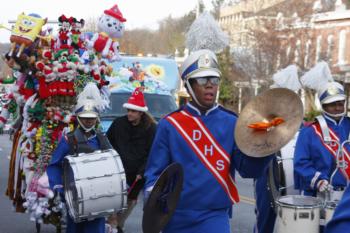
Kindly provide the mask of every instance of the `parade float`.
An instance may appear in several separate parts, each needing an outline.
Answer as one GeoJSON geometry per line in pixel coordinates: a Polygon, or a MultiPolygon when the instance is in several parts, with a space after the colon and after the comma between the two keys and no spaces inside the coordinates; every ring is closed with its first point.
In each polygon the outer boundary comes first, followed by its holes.
{"type": "Polygon", "coordinates": [[[6,194],[13,203],[16,211],[29,213],[30,219],[36,223],[38,233],[42,223],[56,225],[57,232],[61,232],[61,222],[65,217],[65,206],[59,199],[59,195],[55,195],[49,187],[46,169],[53,153],[62,135],[74,129],[75,124],[74,108],[77,96],[89,82],[94,82],[98,87],[103,98],[109,100],[108,82],[106,77],[114,70],[107,63],[120,60],[118,39],[123,35],[125,19],[116,4],[112,8],[105,10],[98,23],[99,32],[90,37],[83,32],[84,20],[62,15],[58,17],[59,27],[57,33],[45,27],[47,19],[33,13],[29,14],[23,13],[19,14],[13,28],[9,29],[0,24],[0,28],[11,31],[10,41],[11,48],[2,58],[12,70],[13,85],[7,92],[3,100],[4,104],[0,116],[0,128],[4,125],[10,116],[14,119],[12,126],[15,130],[9,168],[8,184],[6,194]],[[118,27],[108,27],[107,21],[113,21],[118,27]]]}

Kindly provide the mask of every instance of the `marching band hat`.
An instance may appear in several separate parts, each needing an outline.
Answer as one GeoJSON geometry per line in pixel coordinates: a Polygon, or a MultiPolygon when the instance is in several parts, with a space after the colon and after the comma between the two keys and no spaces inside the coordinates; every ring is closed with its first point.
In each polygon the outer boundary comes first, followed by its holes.
{"type": "Polygon", "coordinates": [[[199,50],[192,53],[188,56],[181,67],[180,71],[182,80],[185,81],[190,78],[205,77],[211,76],[220,77],[221,75],[218,64],[216,55],[211,51],[206,49],[202,49],[204,50],[199,50]]]}
{"type": "Polygon", "coordinates": [[[346,96],[345,95],[343,86],[340,83],[336,82],[328,82],[325,86],[318,91],[319,101],[320,99],[321,104],[327,104],[332,103],[338,101],[346,100],[346,96]]]}

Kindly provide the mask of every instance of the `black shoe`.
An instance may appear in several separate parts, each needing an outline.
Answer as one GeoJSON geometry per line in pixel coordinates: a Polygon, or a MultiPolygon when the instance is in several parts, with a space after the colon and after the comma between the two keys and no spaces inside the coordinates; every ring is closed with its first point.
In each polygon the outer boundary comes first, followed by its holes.
{"type": "Polygon", "coordinates": [[[124,233],[123,229],[121,227],[117,226],[117,233],[124,233]]]}

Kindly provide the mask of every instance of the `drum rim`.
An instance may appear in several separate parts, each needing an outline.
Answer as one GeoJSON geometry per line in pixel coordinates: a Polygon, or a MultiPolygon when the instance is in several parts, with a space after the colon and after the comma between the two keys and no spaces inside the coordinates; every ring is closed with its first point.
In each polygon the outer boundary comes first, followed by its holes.
{"type": "Polygon", "coordinates": [[[323,208],[330,209],[334,209],[338,206],[338,202],[336,201],[326,201],[325,203],[325,207],[323,208]]]}
{"type": "Polygon", "coordinates": [[[278,198],[275,202],[277,206],[286,207],[290,209],[313,209],[320,208],[324,205],[321,199],[316,197],[309,196],[295,195],[286,195],[278,198]],[[288,197],[292,198],[297,197],[305,197],[307,198],[316,200],[319,203],[315,203],[314,205],[304,205],[306,206],[300,205],[294,205],[280,202],[280,199],[283,198],[288,198],[288,197]]]}
{"type": "MultiPolygon", "coordinates": [[[[64,192],[67,205],[69,214],[75,222],[78,222],[83,220],[80,218],[78,213],[76,209],[74,208],[72,200],[73,198],[72,191],[70,187],[69,189],[68,182],[69,182],[68,177],[66,174],[67,170],[73,170],[72,169],[69,162],[69,158],[66,158],[64,161],[64,174],[65,172],[64,179],[64,192]]],[[[74,174],[74,172],[72,171],[73,176],[74,174]]],[[[74,181],[75,183],[75,180],[74,181]]]]}

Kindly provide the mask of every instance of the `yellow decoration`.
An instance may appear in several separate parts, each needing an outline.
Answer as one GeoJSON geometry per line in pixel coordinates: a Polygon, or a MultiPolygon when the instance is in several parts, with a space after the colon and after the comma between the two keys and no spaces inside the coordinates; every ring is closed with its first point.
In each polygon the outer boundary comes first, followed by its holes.
{"type": "Polygon", "coordinates": [[[162,79],[164,77],[165,73],[165,71],[163,67],[155,64],[152,64],[147,67],[148,74],[157,79],[162,79]]]}
{"type": "Polygon", "coordinates": [[[42,29],[43,25],[45,25],[47,20],[48,19],[43,19],[38,17],[26,15],[23,13],[17,17],[17,20],[11,32],[12,32],[11,35],[10,39],[11,43],[11,49],[8,56],[12,56],[17,44],[21,44],[17,54],[17,57],[19,57],[26,46],[30,46],[39,35],[42,29]]]}

